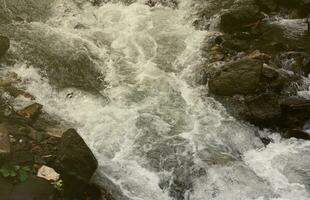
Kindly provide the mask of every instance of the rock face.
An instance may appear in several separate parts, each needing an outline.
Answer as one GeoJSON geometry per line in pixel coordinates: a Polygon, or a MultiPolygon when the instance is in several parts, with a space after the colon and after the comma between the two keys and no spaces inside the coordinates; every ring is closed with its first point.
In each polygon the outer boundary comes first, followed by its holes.
{"type": "Polygon", "coordinates": [[[98,164],[96,159],[93,154],[79,134],[73,129],[69,129],[64,133],[60,143],[59,150],[56,161],[55,165],[56,165],[55,169],[59,171],[61,175],[62,174],[73,176],[78,179],[83,181],[88,182],[97,168],[98,164]]]}
{"type": "Polygon", "coordinates": [[[258,60],[249,58],[244,58],[242,59],[225,64],[217,74],[209,80],[209,87],[211,92],[218,95],[228,96],[232,96],[238,94],[243,94],[254,93],[257,88],[258,88],[261,74],[262,72],[262,62],[258,60]]]}
{"type": "Polygon", "coordinates": [[[60,143],[58,152],[56,160],[53,168],[60,174],[65,186],[65,192],[71,194],[76,194],[77,198],[78,197],[84,194],[88,186],[87,185],[90,179],[94,173],[98,166],[98,162],[91,151],[85,143],[84,141],[74,129],[69,129],[64,133],[60,143]]]}
{"type": "Polygon", "coordinates": [[[1,36],[0,37],[0,58],[5,55],[5,54],[9,48],[10,46],[10,41],[7,37],[1,36]]]}

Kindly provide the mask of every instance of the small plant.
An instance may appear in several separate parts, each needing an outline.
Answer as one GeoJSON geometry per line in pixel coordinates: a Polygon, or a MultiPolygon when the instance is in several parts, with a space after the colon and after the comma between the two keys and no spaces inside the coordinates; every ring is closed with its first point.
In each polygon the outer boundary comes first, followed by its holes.
{"type": "Polygon", "coordinates": [[[1,175],[6,178],[18,178],[20,182],[22,182],[26,181],[29,176],[31,169],[29,166],[21,166],[17,165],[13,166],[9,165],[5,165],[0,168],[0,175],[1,175]]]}
{"type": "Polygon", "coordinates": [[[52,183],[54,188],[58,191],[60,192],[63,191],[63,187],[64,185],[62,180],[58,180],[52,183]]]}

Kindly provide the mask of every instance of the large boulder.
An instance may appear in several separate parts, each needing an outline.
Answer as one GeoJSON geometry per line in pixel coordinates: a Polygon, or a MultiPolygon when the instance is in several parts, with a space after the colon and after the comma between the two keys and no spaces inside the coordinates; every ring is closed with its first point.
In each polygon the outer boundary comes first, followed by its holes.
{"type": "Polygon", "coordinates": [[[63,134],[59,148],[55,164],[55,168],[59,173],[63,175],[63,174],[73,176],[78,179],[88,182],[94,173],[98,166],[98,162],[92,152],[78,133],[73,129],[69,129],[63,134]]]}
{"type": "Polygon", "coordinates": [[[214,76],[210,78],[209,83],[209,88],[211,92],[218,95],[227,96],[232,96],[238,94],[247,94],[254,93],[258,89],[263,65],[262,61],[255,59],[245,57],[239,60],[228,63],[223,65],[218,73],[214,76]]]}
{"type": "Polygon", "coordinates": [[[0,58],[5,55],[5,54],[8,50],[10,47],[10,42],[9,38],[2,36],[0,36],[0,58]]]}
{"type": "Polygon", "coordinates": [[[246,105],[248,110],[248,114],[247,119],[251,122],[257,125],[276,125],[281,115],[281,109],[278,101],[278,97],[276,94],[272,93],[266,93],[264,94],[259,95],[246,99],[246,105]]]}
{"type": "Polygon", "coordinates": [[[244,0],[239,3],[238,2],[230,9],[223,13],[220,17],[220,26],[223,31],[228,33],[239,32],[246,30],[248,30],[263,17],[260,13],[260,8],[256,5],[255,5],[253,1],[249,0],[248,1],[244,0]]]}
{"type": "Polygon", "coordinates": [[[61,176],[61,178],[64,182],[65,187],[65,191],[69,197],[73,195],[78,196],[83,194],[88,187],[88,184],[91,178],[98,166],[98,163],[95,157],[89,148],[79,134],[73,129],[69,129],[64,133],[59,146],[56,160],[53,167],[61,176]]]}

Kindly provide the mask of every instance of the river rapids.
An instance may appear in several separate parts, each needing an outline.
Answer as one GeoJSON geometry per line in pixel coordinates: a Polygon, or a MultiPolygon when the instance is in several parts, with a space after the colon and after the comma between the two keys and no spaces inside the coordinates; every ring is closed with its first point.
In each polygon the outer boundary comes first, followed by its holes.
{"type": "MultiPolygon", "coordinates": [[[[178,9],[159,6],[151,8],[142,0],[131,4],[117,3],[105,3],[96,7],[88,3],[77,4],[71,0],[56,0],[52,17],[43,22],[16,23],[13,35],[28,44],[32,44],[38,50],[30,52],[44,61],[37,66],[27,62],[20,62],[12,66],[8,66],[5,70],[17,73],[21,80],[20,86],[36,97],[37,101],[44,105],[44,111],[75,127],[93,151],[99,162],[100,166],[93,180],[100,185],[111,190],[116,200],[310,200],[310,142],[295,139],[281,140],[279,134],[260,129],[235,119],[229,115],[221,104],[208,95],[208,87],[198,83],[202,75],[202,69],[205,61],[201,54],[201,46],[206,38],[213,35],[213,31],[200,31],[192,27],[190,0],[183,0],[178,9]],[[81,56],[90,62],[86,65],[74,64],[66,70],[54,70],[49,66],[44,65],[45,55],[39,48],[41,44],[48,44],[43,47],[55,52],[49,59],[56,64],[81,56]],[[259,139],[258,135],[267,135],[273,138],[274,142],[265,147],[259,139]],[[99,74],[99,76],[92,76],[88,74],[99,74]],[[61,80],[64,87],[59,87],[61,80]]],[[[12,49],[22,56],[23,52],[18,52],[20,44],[17,39],[12,45],[12,49]]],[[[30,101],[20,97],[15,104],[19,105],[30,101]]]]}

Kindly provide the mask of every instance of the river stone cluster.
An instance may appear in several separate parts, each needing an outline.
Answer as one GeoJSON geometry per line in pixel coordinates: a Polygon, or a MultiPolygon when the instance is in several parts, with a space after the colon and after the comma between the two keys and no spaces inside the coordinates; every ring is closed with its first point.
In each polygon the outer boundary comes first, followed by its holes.
{"type": "Polygon", "coordinates": [[[285,1],[243,0],[239,1],[229,0],[215,3],[211,0],[209,6],[202,7],[199,17],[195,24],[199,29],[210,29],[210,21],[216,21],[215,32],[212,37],[207,37],[203,50],[203,54],[206,59],[205,74],[206,80],[201,82],[208,82],[210,93],[220,100],[235,117],[245,120],[262,127],[280,128],[285,137],[305,138],[306,134],[302,128],[307,125],[309,117],[310,100],[299,95],[298,92],[303,84],[303,79],[310,73],[310,30],[309,23],[310,1],[285,1]],[[210,15],[209,9],[212,9],[212,15],[210,15]]]}

